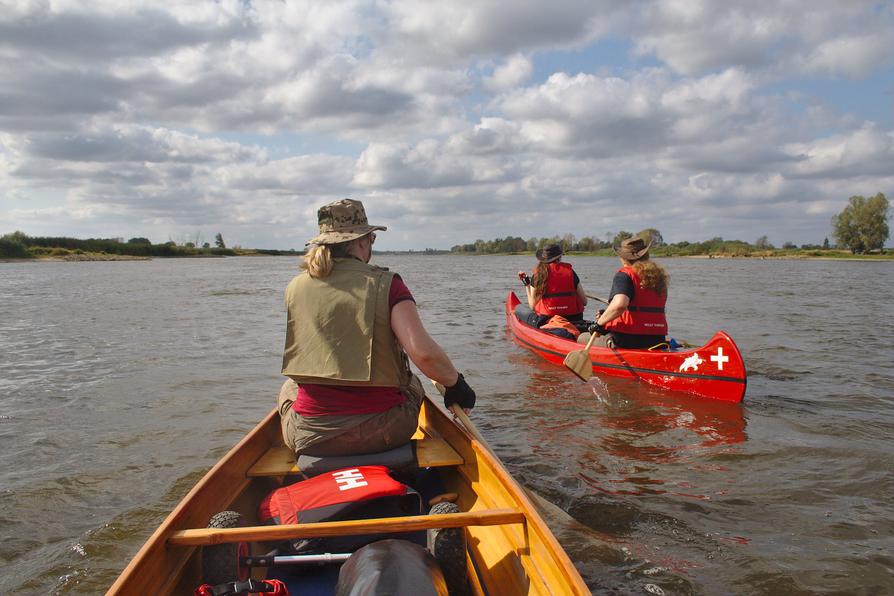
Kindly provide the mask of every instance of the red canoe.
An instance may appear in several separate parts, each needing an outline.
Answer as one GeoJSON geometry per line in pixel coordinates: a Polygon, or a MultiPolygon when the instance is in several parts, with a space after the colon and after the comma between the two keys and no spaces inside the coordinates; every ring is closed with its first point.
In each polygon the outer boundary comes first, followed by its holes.
{"type": "MultiPolygon", "coordinates": [[[[730,336],[720,330],[702,347],[673,351],[658,351],[622,349],[593,346],[590,350],[593,374],[635,378],[650,384],[672,390],[685,392],[698,396],[732,402],[742,402],[746,387],[746,370],[740,352],[730,336]]],[[[516,342],[551,362],[561,365],[568,352],[585,349],[581,344],[543,332],[520,322],[514,314],[515,308],[520,302],[514,292],[509,292],[506,303],[506,318],[516,342]]]]}

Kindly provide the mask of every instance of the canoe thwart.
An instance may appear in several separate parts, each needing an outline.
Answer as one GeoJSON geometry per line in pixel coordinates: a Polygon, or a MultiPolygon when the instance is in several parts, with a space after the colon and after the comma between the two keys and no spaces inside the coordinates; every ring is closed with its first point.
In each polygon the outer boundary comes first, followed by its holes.
{"type": "MultiPolygon", "coordinates": [[[[464,463],[463,458],[443,439],[424,433],[420,428],[416,434],[414,439],[417,464],[421,467],[442,467],[460,465],[464,463]]],[[[246,473],[248,477],[282,476],[301,473],[294,452],[286,446],[271,447],[246,473]]]]}
{"type": "Polygon", "coordinates": [[[495,509],[459,513],[325,522],[271,526],[258,526],[231,528],[204,528],[183,530],[172,533],[167,542],[171,545],[186,546],[204,546],[216,544],[242,542],[292,540],[296,539],[380,533],[399,533],[438,528],[453,528],[471,526],[488,526],[526,523],[526,517],[523,512],[513,509],[495,509]]]}

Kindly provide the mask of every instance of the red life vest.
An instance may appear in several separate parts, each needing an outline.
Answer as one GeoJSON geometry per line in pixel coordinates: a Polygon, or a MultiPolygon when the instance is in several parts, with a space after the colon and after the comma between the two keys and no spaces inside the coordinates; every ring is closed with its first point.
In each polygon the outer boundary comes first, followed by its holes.
{"type": "Polygon", "coordinates": [[[411,488],[391,478],[385,466],[359,466],[330,472],[274,490],[260,503],[258,517],[264,523],[271,523],[279,525],[316,522],[331,519],[338,519],[363,503],[385,498],[413,495],[418,496],[411,488]]]}
{"type": "Polygon", "coordinates": [[[609,331],[638,335],[667,335],[667,323],[665,315],[666,293],[662,295],[641,286],[641,281],[634,267],[623,267],[618,270],[628,275],[631,279],[635,287],[634,296],[626,310],[621,316],[605,325],[609,331]]]}
{"type": "Polygon", "coordinates": [[[574,282],[574,273],[571,264],[557,262],[548,264],[549,270],[546,284],[542,297],[535,303],[534,310],[537,314],[548,315],[575,315],[583,313],[584,305],[580,302],[574,282]]]}

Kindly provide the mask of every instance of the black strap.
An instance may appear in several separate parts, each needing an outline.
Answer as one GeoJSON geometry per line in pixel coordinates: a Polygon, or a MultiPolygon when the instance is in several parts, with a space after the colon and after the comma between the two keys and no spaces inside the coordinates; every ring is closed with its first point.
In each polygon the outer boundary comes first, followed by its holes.
{"type": "Polygon", "coordinates": [[[665,309],[662,307],[643,307],[629,306],[628,310],[636,312],[660,313],[664,313],[665,309]]]}
{"type": "Polygon", "coordinates": [[[552,298],[559,297],[574,296],[577,294],[573,292],[561,292],[559,293],[553,293],[545,294],[544,293],[543,298],[552,298]]]}
{"type": "Polygon", "coordinates": [[[210,589],[215,596],[235,596],[256,593],[271,592],[276,587],[263,580],[258,580],[251,578],[243,582],[230,582],[214,586],[210,589]]]}

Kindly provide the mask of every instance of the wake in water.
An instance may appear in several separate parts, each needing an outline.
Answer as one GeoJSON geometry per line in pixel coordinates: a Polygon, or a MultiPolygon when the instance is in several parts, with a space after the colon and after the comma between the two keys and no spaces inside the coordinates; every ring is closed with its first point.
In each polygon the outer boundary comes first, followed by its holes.
{"type": "Polygon", "coordinates": [[[610,393],[607,384],[601,379],[599,377],[593,376],[587,382],[594,394],[598,403],[607,404],[610,397],[610,393]]]}

